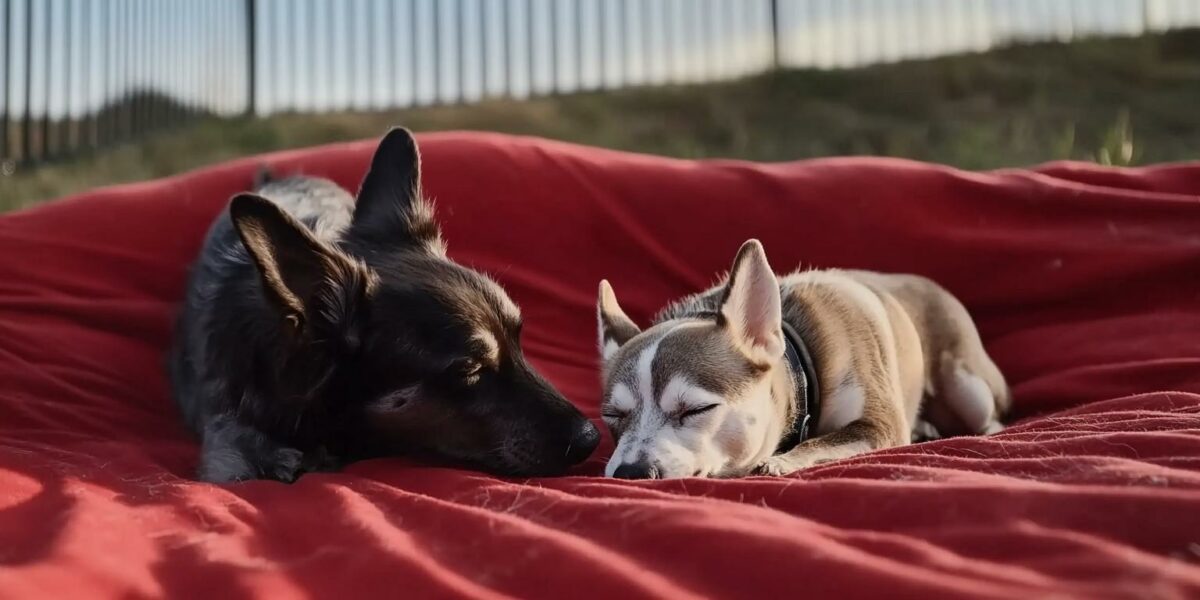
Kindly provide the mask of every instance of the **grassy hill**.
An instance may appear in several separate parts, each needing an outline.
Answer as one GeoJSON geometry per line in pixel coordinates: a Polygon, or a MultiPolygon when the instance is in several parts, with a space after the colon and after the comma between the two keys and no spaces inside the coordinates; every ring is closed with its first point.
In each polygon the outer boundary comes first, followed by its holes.
{"type": "Polygon", "coordinates": [[[475,129],[537,135],[587,144],[680,157],[729,157],[771,161],[849,154],[900,156],[976,169],[1027,165],[1066,157],[1115,164],[1139,164],[1200,158],[1200,29],[1134,39],[1105,39],[1020,46],[989,52],[839,71],[790,70],[723,83],[556,96],[524,101],[493,100],[478,104],[368,113],[275,116],[259,120],[206,118],[136,143],[106,149],[99,154],[0,175],[0,210],[27,205],[99,185],[157,177],[246,154],[378,135],[394,123],[418,130],[475,129]]]}

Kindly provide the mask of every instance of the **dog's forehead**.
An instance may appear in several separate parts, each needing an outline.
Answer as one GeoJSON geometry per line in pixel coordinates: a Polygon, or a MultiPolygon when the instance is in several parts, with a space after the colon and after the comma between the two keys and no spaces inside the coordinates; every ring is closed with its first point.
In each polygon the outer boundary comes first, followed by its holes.
{"type": "Polygon", "coordinates": [[[486,275],[459,267],[449,276],[443,278],[436,283],[436,292],[453,308],[455,313],[468,316],[478,322],[494,323],[503,326],[512,326],[520,321],[520,311],[502,288],[486,275]]]}
{"type": "Polygon", "coordinates": [[[624,345],[613,358],[606,380],[606,387],[609,391],[621,384],[643,396],[647,390],[652,398],[638,398],[643,402],[658,402],[672,380],[681,380],[715,394],[729,398],[738,390],[751,383],[758,376],[749,361],[737,349],[726,328],[708,320],[682,319],[660,324],[643,332],[624,345]]]}
{"type": "Polygon", "coordinates": [[[473,342],[481,348],[485,361],[496,362],[501,354],[509,352],[505,349],[513,338],[511,333],[521,322],[521,312],[502,288],[487,276],[468,271],[458,285],[450,286],[443,289],[447,303],[453,307],[453,311],[464,320],[473,342]]]}
{"type": "Polygon", "coordinates": [[[392,300],[391,311],[428,331],[437,333],[435,337],[446,342],[475,348],[486,361],[493,362],[501,355],[510,353],[515,342],[515,330],[521,322],[521,312],[501,287],[487,276],[440,257],[414,253],[408,253],[380,267],[385,295],[392,300]]]}

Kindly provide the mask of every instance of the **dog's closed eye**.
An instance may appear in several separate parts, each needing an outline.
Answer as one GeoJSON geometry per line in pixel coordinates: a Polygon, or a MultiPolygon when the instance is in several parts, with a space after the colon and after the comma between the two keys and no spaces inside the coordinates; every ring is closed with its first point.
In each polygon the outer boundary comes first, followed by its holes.
{"type": "Polygon", "coordinates": [[[467,383],[475,383],[479,378],[485,366],[479,361],[469,357],[459,359],[452,362],[447,372],[461,379],[467,383]]]}
{"type": "Polygon", "coordinates": [[[696,407],[690,407],[684,408],[672,415],[681,426],[687,418],[698,416],[713,410],[719,406],[717,403],[710,404],[696,407]]]}
{"type": "Polygon", "coordinates": [[[628,416],[627,412],[609,408],[603,408],[601,415],[604,420],[619,421],[624,419],[628,416]]]}

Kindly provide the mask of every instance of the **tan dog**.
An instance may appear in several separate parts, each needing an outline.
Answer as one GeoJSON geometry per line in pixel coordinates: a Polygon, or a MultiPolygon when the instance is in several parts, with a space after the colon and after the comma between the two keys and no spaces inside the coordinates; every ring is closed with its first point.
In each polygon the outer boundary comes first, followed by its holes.
{"type": "Polygon", "coordinates": [[[728,477],[754,473],[785,474],[816,464],[936,436],[985,434],[999,431],[1010,401],[1006,381],[987,354],[966,309],[948,292],[924,277],[838,270],[800,271],[777,280],[757,239],[744,243],[725,282],[705,292],[685,298],[659,314],[652,327],[642,332],[622,311],[608,282],[601,282],[598,309],[604,387],[603,416],[618,443],[605,474],[621,478],[728,477]]]}

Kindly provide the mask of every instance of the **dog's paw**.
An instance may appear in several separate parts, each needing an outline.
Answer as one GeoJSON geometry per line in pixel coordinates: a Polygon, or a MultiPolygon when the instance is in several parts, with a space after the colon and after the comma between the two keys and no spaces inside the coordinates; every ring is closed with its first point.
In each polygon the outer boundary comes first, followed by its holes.
{"type": "Polygon", "coordinates": [[[342,465],[341,461],[323,446],[321,446],[305,454],[303,469],[306,472],[331,472],[339,470],[342,465]]]}
{"type": "Polygon", "coordinates": [[[941,434],[932,424],[925,420],[921,419],[914,424],[911,439],[911,443],[918,443],[937,440],[942,438],[941,434]]]}
{"type": "Polygon", "coordinates": [[[198,480],[213,483],[232,483],[256,479],[256,469],[241,453],[232,448],[206,448],[202,456],[196,474],[198,480]]]}
{"type": "Polygon", "coordinates": [[[305,470],[305,454],[299,450],[292,448],[279,448],[274,450],[269,461],[263,465],[263,472],[266,477],[286,483],[293,483],[305,470]]]}
{"type": "Polygon", "coordinates": [[[787,475],[799,469],[789,460],[780,456],[770,458],[753,470],[752,474],[756,475],[773,476],[778,476],[787,475]]]}
{"type": "Polygon", "coordinates": [[[772,457],[757,467],[752,474],[775,476],[789,475],[807,468],[828,463],[835,462],[835,458],[812,455],[791,456],[781,455],[772,457]]]}

